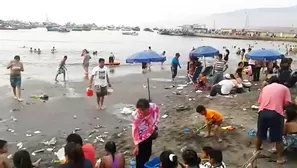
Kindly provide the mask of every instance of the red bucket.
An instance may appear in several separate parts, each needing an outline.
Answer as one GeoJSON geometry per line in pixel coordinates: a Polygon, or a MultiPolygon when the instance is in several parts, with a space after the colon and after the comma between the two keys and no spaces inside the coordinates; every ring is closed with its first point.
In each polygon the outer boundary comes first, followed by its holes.
{"type": "Polygon", "coordinates": [[[93,90],[91,88],[87,88],[86,91],[86,95],[89,97],[93,96],[93,90]]]}

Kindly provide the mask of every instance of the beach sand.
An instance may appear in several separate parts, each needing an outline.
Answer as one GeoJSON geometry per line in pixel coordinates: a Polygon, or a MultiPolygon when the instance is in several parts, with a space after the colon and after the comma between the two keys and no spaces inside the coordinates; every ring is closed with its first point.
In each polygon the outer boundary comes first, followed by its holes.
{"type": "MultiPolygon", "coordinates": [[[[41,167],[56,167],[57,165],[52,162],[58,158],[53,154],[64,145],[66,136],[74,130],[84,138],[86,142],[92,142],[96,147],[98,158],[104,155],[104,143],[98,140],[100,135],[104,134],[107,136],[104,141],[112,140],[116,142],[118,151],[125,153],[127,161],[132,157],[133,144],[131,136],[130,117],[129,115],[120,114],[120,110],[127,105],[134,105],[139,98],[147,98],[146,76],[150,78],[151,97],[153,101],[161,106],[161,115],[168,114],[167,118],[161,120],[159,128],[159,138],[153,142],[153,157],[159,155],[162,150],[167,149],[171,149],[180,157],[181,149],[185,147],[190,147],[199,152],[202,147],[208,145],[223,150],[224,161],[229,168],[241,167],[252,155],[254,148],[252,144],[253,138],[247,136],[248,130],[252,128],[256,129],[257,111],[250,109],[252,105],[256,104],[258,93],[257,87],[253,88],[251,92],[238,95],[234,98],[228,98],[219,96],[212,100],[205,98],[208,92],[196,93],[190,85],[186,87],[178,94],[176,94],[176,88],[166,89],[163,88],[171,85],[169,72],[165,71],[159,72],[151,72],[147,75],[135,74],[111,79],[114,91],[114,93],[106,98],[106,103],[107,109],[104,111],[96,111],[95,97],[90,98],[85,96],[86,82],[74,82],[68,81],[65,85],[61,82],[57,84],[53,84],[34,79],[26,80],[23,85],[23,94],[24,102],[18,103],[13,100],[8,86],[0,87],[0,93],[4,95],[1,99],[1,110],[0,131],[1,137],[9,141],[9,149],[11,154],[17,150],[17,143],[22,142],[24,147],[31,153],[36,150],[41,149],[46,149],[32,157],[34,161],[42,157],[41,167]],[[195,113],[194,109],[198,104],[202,104],[209,108],[215,109],[224,115],[223,127],[230,125],[236,129],[229,131],[223,131],[223,143],[218,143],[216,138],[212,137],[206,139],[201,135],[193,136],[184,132],[184,128],[194,128],[199,125],[203,125],[204,121],[202,117],[195,113]],[[47,101],[29,98],[34,94],[46,94],[51,98],[47,101]],[[53,137],[57,137],[57,144],[53,146],[47,146],[41,143],[44,140],[48,141],[53,137]],[[175,110],[181,105],[188,108],[182,111],[175,110]],[[54,148],[53,151],[47,151],[47,148],[54,148]],[[12,129],[16,132],[9,132],[8,129],[12,129]],[[38,129],[41,133],[35,134],[38,129]],[[195,98],[191,102],[189,98],[195,98]],[[17,121],[11,118],[12,115],[17,121]]],[[[274,162],[268,162],[269,159],[257,159],[258,168],[268,168],[280,167],[274,162]]],[[[297,163],[289,158],[289,162],[285,165],[290,168],[296,167],[297,163]]],[[[185,79],[179,78],[176,83],[184,84],[185,79]]],[[[269,149],[269,145],[265,145],[263,149],[269,149]]],[[[178,75],[185,75],[182,72],[178,75]]],[[[269,155],[265,151],[264,155],[269,155]]]]}

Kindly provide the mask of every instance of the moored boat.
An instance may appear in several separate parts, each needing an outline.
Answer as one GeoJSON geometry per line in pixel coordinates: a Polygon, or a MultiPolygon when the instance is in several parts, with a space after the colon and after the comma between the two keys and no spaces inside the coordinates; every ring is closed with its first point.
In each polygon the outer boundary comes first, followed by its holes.
{"type": "Polygon", "coordinates": [[[63,33],[67,32],[71,32],[69,31],[71,30],[65,27],[60,27],[58,30],[58,31],[63,33]]]}
{"type": "Polygon", "coordinates": [[[136,32],[122,32],[122,35],[127,35],[138,36],[138,33],[136,32]]]}
{"type": "Polygon", "coordinates": [[[59,27],[53,26],[46,26],[47,31],[59,31],[59,27]]]}
{"type": "Polygon", "coordinates": [[[81,31],[84,30],[80,27],[72,27],[72,31],[81,31]]]}
{"type": "Polygon", "coordinates": [[[91,31],[91,27],[83,27],[82,30],[85,31],[91,31]]]}
{"type": "Polygon", "coordinates": [[[16,28],[12,27],[8,27],[0,26],[0,30],[19,30],[16,28]]]}

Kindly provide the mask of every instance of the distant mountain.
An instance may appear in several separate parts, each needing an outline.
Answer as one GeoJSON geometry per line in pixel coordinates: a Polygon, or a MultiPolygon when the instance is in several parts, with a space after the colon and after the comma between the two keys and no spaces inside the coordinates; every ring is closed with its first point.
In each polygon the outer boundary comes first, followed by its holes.
{"type": "Polygon", "coordinates": [[[238,10],[233,12],[214,14],[209,16],[202,19],[197,20],[197,22],[202,24],[206,24],[208,28],[213,28],[214,26],[217,28],[245,28],[246,20],[248,20],[248,28],[271,27],[297,27],[297,4],[296,6],[281,8],[264,8],[250,9],[246,9],[238,10]]]}

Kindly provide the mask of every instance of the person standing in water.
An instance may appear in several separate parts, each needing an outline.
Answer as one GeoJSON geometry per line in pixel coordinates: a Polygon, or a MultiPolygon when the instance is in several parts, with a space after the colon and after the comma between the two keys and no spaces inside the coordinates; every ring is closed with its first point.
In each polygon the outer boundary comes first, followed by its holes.
{"type": "Polygon", "coordinates": [[[106,155],[105,156],[101,158],[100,166],[97,168],[125,168],[125,158],[123,154],[119,153],[117,155],[116,150],[116,144],[112,141],[110,141],[106,143],[105,146],[106,155]]]}
{"type": "Polygon", "coordinates": [[[109,57],[109,64],[112,64],[110,65],[114,64],[115,57],[112,51],[109,57]]]}
{"type": "Polygon", "coordinates": [[[67,81],[65,79],[66,75],[66,71],[67,69],[65,65],[66,65],[67,56],[65,55],[61,62],[60,63],[57,74],[56,73],[55,81],[57,81],[58,83],[57,77],[61,74],[63,74],[63,81],[67,81]]]}
{"type": "Polygon", "coordinates": [[[100,58],[99,61],[99,65],[95,67],[92,71],[92,73],[90,81],[89,88],[91,88],[94,81],[94,86],[96,91],[97,99],[97,108],[98,110],[102,110],[104,109],[103,105],[104,101],[104,98],[107,94],[107,86],[111,87],[108,74],[108,69],[105,65],[104,67],[105,61],[103,58],[100,58]]]}
{"type": "Polygon", "coordinates": [[[21,96],[21,72],[25,71],[24,70],[23,64],[20,61],[20,56],[16,55],[14,58],[14,60],[10,61],[10,62],[7,67],[7,69],[10,69],[10,82],[13,89],[14,99],[20,101],[20,102],[22,101],[21,96]]]}
{"type": "Polygon", "coordinates": [[[164,59],[165,60],[161,62],[161,69],[164,69],[163,65],[166,60],[166,54],[165,56],[166,52],[167,51],[163,51],[161,55],[164,59]]]}
{"type": "Polygon", "coordinates": [[[85,71],[85,75],[87,76],[88,75],[89,61],[91,58],[91,56],[90,56],[88,51],[85,51],[84,57],[83,60],[83,67],[85,71]]]}
{"type": "Polygon", "coordinates": [[[177,69],[178,67],[181,68],[179,61],[180,54],[178,53],[176,53],[174,58],[172,59],[171,66],[172,78],[172,82],[174,82],[174,80],[177,74],[177,69]]]}

